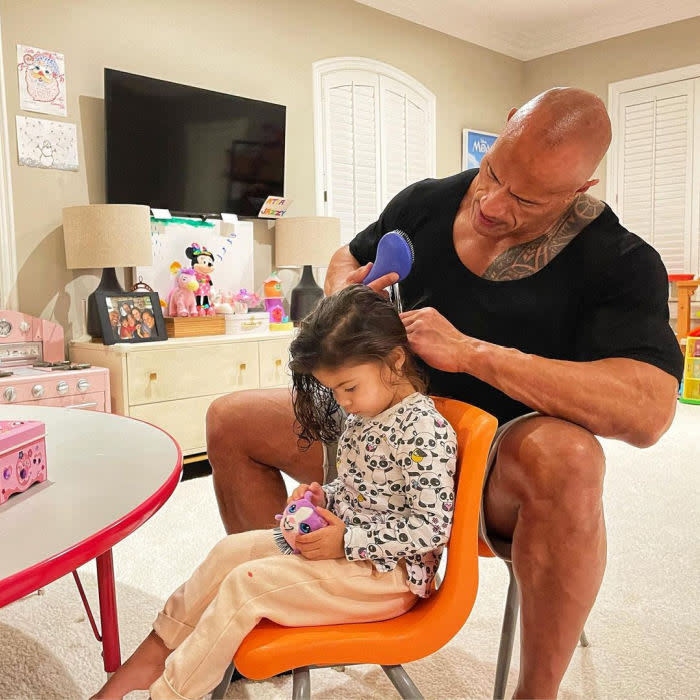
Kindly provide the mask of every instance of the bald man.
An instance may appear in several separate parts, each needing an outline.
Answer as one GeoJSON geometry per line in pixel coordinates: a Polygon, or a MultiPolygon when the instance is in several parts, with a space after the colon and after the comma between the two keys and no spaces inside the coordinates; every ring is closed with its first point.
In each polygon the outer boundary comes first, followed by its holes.
{"type": "MultiPolygon", "coordinates": [[[[410,276],[401,283],[405,325],[411,345],[426,365],[430,392],[474,403],[499,418],[499,430],[492,446],[482,504],[481,536],[496,554],[511,561],[521,592],[521,664],[515,698],[554,698],[599,588],[607,559],[602,497],[605,458],[596,436],[621,439],[640,448],[654,444],[668,428],[673,418],[683,359],[668,322],[666,271],[656,251],[622,226],[610,207],[586,193],[599,180],[591,179],[611,140],[610,124],[604,105],[595,95],[578,89],[556,87],[508,114],[507,125],[478,168],[451,177],[418,182],[396,195],[376,221],[333,255],[326,278],[326,294],[365,279],[382,235],[398,227],[412,239],[416,259],[410,276]]],[[[321,479],[322,448],[299,452],[292,429],[293,416],[288,390],[237,393],[214,402],[208,414],[208,448],[221,515],[229,532],[268,526],[286,499],[279,469],[305,483],[321,479]]],[[[397,279],[389,274],[372,284],[378,291],[397,279]]]]}

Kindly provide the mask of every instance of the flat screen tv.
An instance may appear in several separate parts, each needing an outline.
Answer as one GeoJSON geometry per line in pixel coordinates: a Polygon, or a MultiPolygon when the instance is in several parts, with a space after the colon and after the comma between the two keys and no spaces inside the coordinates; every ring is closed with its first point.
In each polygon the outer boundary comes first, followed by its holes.
{"type": "Polygon", "coordinates": [[[216,217],[225,212],[254,218],[267,196],[284,196],[285,106],[207,90],[123,72],[107,68],[105,72],[106,174],[107,202],[141,204],[170,210],[174,214],[216,217]]]}

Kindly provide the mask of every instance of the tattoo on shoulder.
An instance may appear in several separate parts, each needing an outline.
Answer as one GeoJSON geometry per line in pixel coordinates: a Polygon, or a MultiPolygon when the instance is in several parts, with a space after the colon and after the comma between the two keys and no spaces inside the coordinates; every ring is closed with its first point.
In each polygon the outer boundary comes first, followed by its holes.
{"type": "Polygon", "coordinates": [[[585,193],[576,198],[566,215],[552,229],[536,239],[506,250],[495,258],[482,275],[484,279],[499,281],[516,280],[530,276],[544,267],[570,243],[580,231],[601,214],[605,206],[603,202],[585,193]]]}

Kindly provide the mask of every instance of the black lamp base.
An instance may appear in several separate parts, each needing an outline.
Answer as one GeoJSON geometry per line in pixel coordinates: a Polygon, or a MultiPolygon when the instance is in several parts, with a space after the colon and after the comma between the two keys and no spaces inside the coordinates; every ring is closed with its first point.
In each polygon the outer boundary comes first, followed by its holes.
{"type": "Polygon", "coordinates": [[[119,282],[116,275],[116,271],[114,267],[103,268],[101,279],[98,286],[93,293],[89,295],[87,302],[87,333],[94,338],[102,338],[102,330],[98,309],[97,300],[95,294],[97,292],[104,292],[116,295],[125,293],[119,282]]]}
{"type": "Polygon", "coordinates": [[[290,303],[290,319],[294,322],[298,322],[311,312],[317,303],[323,296],[323,291],[317,284],[314,279],[311,265],[304,265],[302,275],[298,284],[292,289],[290,303]]]}

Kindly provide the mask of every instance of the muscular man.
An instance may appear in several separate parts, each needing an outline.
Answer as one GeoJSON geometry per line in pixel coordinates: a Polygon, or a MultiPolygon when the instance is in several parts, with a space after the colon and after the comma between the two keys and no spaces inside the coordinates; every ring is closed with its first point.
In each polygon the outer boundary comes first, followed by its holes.
{"type": "MultiPolygon", "coordinates": [[[[405,323],[411,345],[427,366],[431,392],[470,401],[497,416],[501,426],[492,450],[483,499],[482,535],[496,553],[511,559],[521,594],[521,665],[516,697],[555,697],[602,579],[607,552],[602,502],[604,455],[595,435],[620,439],[639,447],[651,446],[670,427],[683,360],[668,321],[666,271],[656,251],[622,227],[611,209],[585,192],[598,181],[591,178],[610,142],[610,124],[602,101],[584,90],[558,88],[543,93],[509,115],[507,126],[477,170],[414,184],[396,196],[375,222],[333,256],[326,279],[327,294],[365,277],[381,234],[399,227],[414,241],[415,267],[401,286],[405,323]]],[[[296,448],[288,390],[237,393],[214,402],[208,414],[208,447],[221,514],[229,532],[270,525],[286,499],[279,468],[304,483],[321,478],[322,450],[318,445],[303,453],[296,448]]],[[[395,281],[393,274],[376,281],[376,289],[395,281]]]]}

